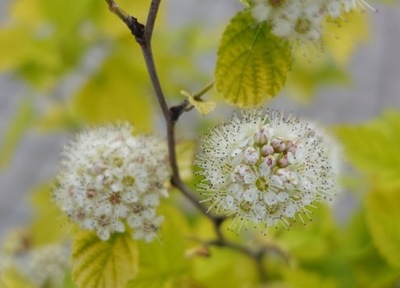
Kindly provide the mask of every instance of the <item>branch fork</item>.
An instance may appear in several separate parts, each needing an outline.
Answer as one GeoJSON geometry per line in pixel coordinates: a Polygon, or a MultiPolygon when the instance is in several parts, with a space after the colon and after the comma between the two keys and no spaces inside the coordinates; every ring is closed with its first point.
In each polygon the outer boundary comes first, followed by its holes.
{"type": "MultiPolygon", "coordinates": [[[[226,247],[240,252],[248,256],[254,260],[260,275],[261,280],[266,280],[266,275],[263,263],[263,258],[267,251],[274,247],[263,246],[256,250],[250,248],[228,240],[224,237],[221,227],[226,218],[208,212],[208,208],[202,204],[192,191],[184,183],[181,178],[176,157],[175,125],[179,118],[183,113],[192,109],[188,100],[186,99],[180,104],[175,106],[169,107],[162,89],[158,76],[153,57],[151,42],[154,26],[161,0],[152,0],[147,19],[146,25],[141,24],[136,18],[127,13],[113,0],[105,0],[109,6],[109,10],[121,19],[127,26],[140,46],[155,93],[166,124],[169,159],[172,172],[171,183],[176,188],[197,208],[208,218],[213,222],[216,235],[216,239],[202,243],[207,246],[214,245],[212,246],[226,247]]],[[[197,101],[203,95],[213,87],[214,83],[210,83],[199,92],[193,95],[197,101]]],[[[280,251],[283,256],[284,251],[280,251]]]]}

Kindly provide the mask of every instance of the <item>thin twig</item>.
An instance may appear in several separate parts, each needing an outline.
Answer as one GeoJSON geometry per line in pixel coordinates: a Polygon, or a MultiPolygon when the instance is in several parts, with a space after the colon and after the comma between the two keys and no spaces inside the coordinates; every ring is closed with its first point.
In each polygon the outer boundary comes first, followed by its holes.
{"type": "Polygon", "coordinates": [[[203,95],[205,94],[214,87],[214,81],[211,82],[204,87],[198,92],[194,94],[193,93],[193,98],[196,100],[200,100],[203,95]]]}
{"type": "Polygon", "coordinates": [[[109,6],[109,10],[116,15],[124,22],[126,23],[127,19],[129,18],[129,14],[126,13],[123,9],[119,7],[119,5],[114,2],[116,1],[110,0],[106,0],[106,1],[109,6]]]}
{"type": "MultiPolygon", "coordinates": [[[[156,97],[163,115],[166,124],[169,159],[172,172],[171,184],[183,193],[188,200],[213,222],[216,235],[216,240],[207,241],[207,245],[212,245],[226,247],[240,252],[248,256],[254,260],[258,268],[262,280],[266,280],[266,274],[263,265],[263,257],[266,252],[266,248],[261,248],[256,251],[237,243],[226,240],[222,232],[221,227],[226,218],[209,213],[207,207],[203,205],[191,190],[184,183],[181,178],[177,161],[176,151],[175,130],[175,125],[180,115],[184,112],[189,102],[185,99],[180,105],[169,108],[159,79],[154,61],[151,43],[154,26],[161,0],[152,0],[147,19],[146,26],[138,22],[137,19],[129,15],[116,4],[114,0],[104,0],[108,3],[110,11],[115,14],[128,26],[141,48],[149,76],[155,92],[156,97]]],[[[200,91],[192,96],[197,100],[214,86],[213,82],[206,86],[200,91]]]]}
{"type": "Polygon", "coordinates": [[[152,36],[154,28],[154,26],[158,12],[160,4],[161,4],[161,0],[152,0],[150,7],[146,24],[146,27],[145,36],[146,39],[150,44],[152,36]]]}

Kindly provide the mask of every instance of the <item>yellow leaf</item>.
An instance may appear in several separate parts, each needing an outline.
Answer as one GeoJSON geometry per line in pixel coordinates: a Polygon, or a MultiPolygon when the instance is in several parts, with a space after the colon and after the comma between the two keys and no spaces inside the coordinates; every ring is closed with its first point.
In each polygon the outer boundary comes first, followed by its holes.
{"type": "Polygon", "coordinates": [[[135,277],[138,271],[138,251],[136,243],[132,239],[130,233],[119,234],[119,233],[112,235],[108,241],[103,241],[99,239],[96,233],[84,231],[81,231],[75,236],[72,249],[73,265],[73,279],[79,287],[84,288],[121,288],[126,286],[127,282],[135,277]]]}

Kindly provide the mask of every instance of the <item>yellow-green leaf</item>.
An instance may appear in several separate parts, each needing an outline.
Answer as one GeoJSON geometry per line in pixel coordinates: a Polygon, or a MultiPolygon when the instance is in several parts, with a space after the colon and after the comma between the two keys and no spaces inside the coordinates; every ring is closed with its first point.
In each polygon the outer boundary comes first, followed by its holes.
{"type": "Polygon", "coordinates": [[[362,13],[352,12],[347,14],[343,18],[339,18],[333,22],[328,22],[324,23],[324,30],[323,37],[324,47],[327,53],[332,56],[336,63],[342,66],[346,67],[358,44],[365,42],[369,39],[368,18],[369,13],[362,13]]]}
{"type": "Polygon", "coordinates": [[[286,86],[290,92],[290,95],[298,100],[306,102],[312,100],[316,91],[320,86],[327,85],[342,85],[350,83],[349,78],[344,69],[339,68],[335,63],[332,62],[326,54],[313,58],[311,61],[302,55],[297,55],[295,64],[293,66],[291,73],[289,73],[286,86]]]}
{"type": "Polygon", "coordinates": [[[203,116],[208,114],[214,110],[216,106],[216,103],[212,101],[205,101],[201,99],[197,99],[192,95],[186,91],[182,90],[181,92],[180,90],[181,95],[182,95],[188,98],[189,103],[203,116]]]}
{"type": "Polygon", "coordinates": [[[292,51],[291,47],[287,41],[281,38],[274,36],[271,32],[271,27],[264,23],[257,23],[248,11],[242,11],[233,18],[224,33],[219,48],[215,75],[217,91],[221,93],[225,100],[230,103],[242,107],[256,105],[267,99],[275,96],[284,85],[287,75],[292,65],[292,51]]]}
{"type": "Polygon", "coordinates": [[[400,275],[400,270],[397,270],[389,266],[387,262],[381,256],[372,242],[371,235],[366,222],[366,213],[365,209],[361,209],[353,215],[346,228],[342,231],[341,235],[343,239],[343,246],[341,250],[345,257],[340,263],[340,267],[346,271],[344,275],[348,274],[346,284],[340,287],[372,287],[376,288],[381,287],[395,287],[400,275]]]}
{"type": "Polygon", "coordinates": [[[400,137],[400,111],[389,111],[381,118],[362,125],[341,125],[336,130],[336,134],[343,144],[345,152],[345,158],[349,160],[356,167],[365,172],[368,179],[374,186],[385,187],[400,187],[400,153],[399,149],[400,137]]]}
{"type": "Polygon", "coordinates": [[[30,232],[31,241],[34,246],[58,242],[69,239],[68,233],[72,228],[69,221],[63,212],[53,203],[51,198],[52,188],[52,183],[47,183],[36,187],[30,196],[30,200],[33,207],[33,218],[28,228],[30,232]],[[42,232],[46,229],[46,233],[42,232]]]}
{"type": "Polygon", "coordinates": [[[13,268],[9,268],[4,270],[0,270],[0,287],[3,288],[35,288],[35,286],[22,276],[16,268],[15,267],[13,268]]]}
{"type": "Polygon", "coordinates": [[[322,277],[322,276],[315,273],[304,270],[296,269],[287,269],[284,274],[285,283],[286,282],[290,288],[301,288],[305,287],[312,288],[332,288],[339,287],[334,280],[326,277],[322,277]]]}
{"type": "Polygon", "coordinates": [[[127,282],[135,277],[138,271],[138,251],[136,243],[132,239],[130,233],[118,234],[112,235],[108,241],[103,241],[99,239],[96,233],[84,231],[80,231],[75,237],[72,250],[73,264],[73,278],[80,288],[107,288],[111,287],[116,288],[121,288],[126,286],[127,282]]]}
{"type": "Polygon", "coordinates": [[[400,188],[387,190],[377,188],[379,189],[375,190],[368,194],[366,204],[365,212],[368,226],[371,233],[372,239],[377,249],[388,262],[391,265],[400,271],[400,231],[399,227],[400,211],[400,188]]]}
{"type": "Polygon", "coordinates": [[[129,282],[129,287],[140,288],[151,288],[174,287],[180,287],[171,284],[178,282],[187,275],[189,264],[185,256],[186,237],[188,236],[188,228],[186,220],[180,211],[175,207],[164,205],[159,209],[158,215],[163,215],[165,219],[159,232],[160,238],[150,243],[138,242],[140,252],[139,267],[139,273],[135,279],[129,282]]]}
{"type": "Polygon", "coordinates": [[[216,106],[216,103],[212,101],[206,101],[199,99],[198,100],[191,96],[189,96],[188,99],[190,104],[193,105],[196,110],[203,116],[208,114],[214,110],[216,106]]]}
{"type": "Polygon", "coordinates": [[[95,124],[112,121],[127,120],[133,123],[136,128],[142,131],[149,131],[151,127],[152,100],[154,97],[149,87],[149,81],[145,72],[143,62],[138,60],[139,54],[135,59],[129,58],[123,49],[105,61],[98,74],[93,77],[82,89],[74,99],[72,105],[73,110],[85,123],[95,124]]]}
{"type": "Polygon", "coordinates": [[[16,149],[19,142],[25,133],[29,128],[34,117],[34,110],[33,105],[34,101],[33,101],[32,97],[26,97],[20,105],[19,110],[16,114],[9,127],[4,138],[0,142],[0,169],[7,165],[12,158],[12,156],[16,149]]]}

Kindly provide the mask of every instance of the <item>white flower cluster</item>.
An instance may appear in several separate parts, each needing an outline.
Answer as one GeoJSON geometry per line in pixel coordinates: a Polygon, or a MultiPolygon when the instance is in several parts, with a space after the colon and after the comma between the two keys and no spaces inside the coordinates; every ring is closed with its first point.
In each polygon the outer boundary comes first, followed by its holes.
{"type": "Polygon", "coordinates": [[[266,21],[272,25],[272,31],[275,35],[293,40],[308,41],[320,40],[322,27],[322,20],[329,16],[334,19],[342,16],[343,13],[347,13],[355,9],[359,9],[363,10],[366,7],[375,11],[372,7],[363,0],[254,0],[253,15],[256,20],[261,22],[266,21]]]}
{"type": "Polygon", "coordinates": [[[35,287],[45,287],[45,285],[51,285],[48,287],[59,287],[64,279],[65,275],[71,264],[70,261],[69,249],[60,245],[47,245],[42,247],[37,248],[30,251],[20,259],[18,259],[18,267],[21,272],[31,283],[35,284],[35,287]]]}
{"type": "Polygon", "coordinates": [[[163,220],[163,216],[157,216],[156,211],[161,196],[169,196],[165,185],[170,175],[169,170],[166,147],[158,138],[151,136],[132,136],[133,127],[128,124],[113,126],[106,126],[84,132],[78,135],[64,150],[64,156],[54,192],[55,201],[71,220],[77,222],[82,228],[95,231],[102,240],[108,240],[112,232],[125,232],[127,223],[134,230],[133,239],[142,239],[148,242],[157,237],[157,233],[160,224],[163,220]]]}
{"type": "Polygon", "coordinates": [[[3,274],[11,271],[21,276],[35,286],[32,287],[60,287],[62,281],[63,281],[67,271],[70,267],[70,259],[69,250],[67,247],[60,245],[47,245],[30,250],[20,251],[14,255],[4,254],[0,254],[0,286],[1,288],[3,274]]]}
{"type": "Polygon", "coordinates": [[[214,209],[219,213],[235,217],[231,228],[241,230],[243,224],[247,227],[249,222],[267,227],[276,226],[279,221],[285,226],[290,224],[288,219],[295,219],[297,214],[304,223],[301,213],[306,215],[310,219],[308,207],[322,200],[330,200],[335,193],[337,176],[339,169],[339,150],[335,141],[314,124],[300,121],[290,115],[286,120],[279,112],[269,114],[260,109],[245,111],[241,118],[234,116],[226,123],[216,127],[202,138],[202,152],[197,156],[196,163],[201,169],[199,173],[205,178],[199,183],[199,189],[206,198],[204,201],[211,203],[210,209],[214,209]]]}

